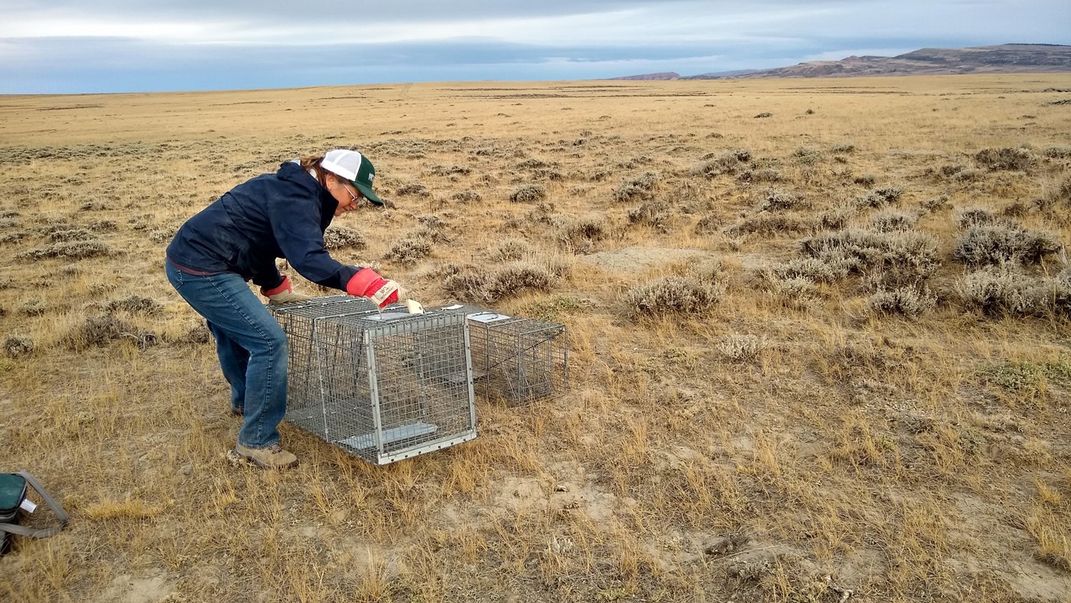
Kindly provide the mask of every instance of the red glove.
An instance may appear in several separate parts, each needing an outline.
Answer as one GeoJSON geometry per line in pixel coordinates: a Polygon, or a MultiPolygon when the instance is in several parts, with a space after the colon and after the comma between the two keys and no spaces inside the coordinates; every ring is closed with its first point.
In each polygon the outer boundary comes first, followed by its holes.
{"type": "Polygon", "coordinates": [[[269,298],[274,295],[285,292],[292,292],[292,285],[288,277],[284,275],[280,284],[273,288],[261,287],[261,294],[269,298]]]}
{"type": "Polygon", "coordinates": [[[261,289],[261,294],[268,298],[271,303],[276,304],[303,301],[309,299],[308,296],[294,293],[290,279],[284,275],[282,282],[275,287],[270,289],[263,287],[261,289]]]}
{"type": "Polygon", "coordinates": [[[391,304],[401,301],[405,298],[404,290],[394,280],[387,280],[370,268],[362,268],[348,282],[346,286],[347,293],[354,296],[369,298],[381,308],[391,304]]]}

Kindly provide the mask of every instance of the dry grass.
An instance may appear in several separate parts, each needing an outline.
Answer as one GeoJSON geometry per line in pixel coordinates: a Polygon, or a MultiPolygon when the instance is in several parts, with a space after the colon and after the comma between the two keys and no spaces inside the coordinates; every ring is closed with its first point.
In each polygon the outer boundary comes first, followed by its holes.
{"type": "MultiPolygon", "coordinates": [[[[195,94],[0,98],[0,328],[0,455],[8,469],[29,468],[59,495],[73,516],[69,530],[48,541],[24,541],[0,563],[0,599],[19,601],[147,600],[448,601],[466,600],[1065,601],[1071,596],[1071,354],[1071,268],[1067,264],[1071,114],[1052,103],[1071,85],[1067,74],[835,80],[431,84],[195,94]],[[564,398],[519,408],[479,399],[479,437],[470,443],[382,468],[370,467],[286,425],[284,440],[302,459],[298,470],[276,474],[231,467],[222,457],[238,429],[206,329],[162,276],[162,249],[181,222],[233,185],[293,157],[352,144],[374,159],[387,209],[339,217],[327,239],[336,257],[354,264],[376,263],[425,302],[465,299],[564,322],[569,327],[572,388],[564,398]],[[136,171],[115,169],[147,155],[136,171]]],[[[299,292],[317,291],[290,270],[299,292]]]]}

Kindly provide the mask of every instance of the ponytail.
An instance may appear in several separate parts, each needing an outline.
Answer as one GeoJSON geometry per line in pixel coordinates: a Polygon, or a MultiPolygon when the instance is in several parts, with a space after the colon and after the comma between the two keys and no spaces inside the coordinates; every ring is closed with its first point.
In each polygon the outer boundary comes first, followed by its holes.
{"type": "Polygon", "coordinates": [[[321,166],[324,156],[309,156],[301,158],[299,161],[301,168],[307,171],[316,178],[320,185],[326,188],[326,170],[322,169],[321,166]]]}

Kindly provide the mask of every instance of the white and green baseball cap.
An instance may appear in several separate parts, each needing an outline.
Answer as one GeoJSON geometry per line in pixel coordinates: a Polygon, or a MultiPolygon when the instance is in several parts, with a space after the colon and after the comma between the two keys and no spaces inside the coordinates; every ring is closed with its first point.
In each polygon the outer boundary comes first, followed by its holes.
{"type": "Polygon", "coordinates": [[[375,205],[383,205],[383,201],[375,194],[372,187],[375,174],[375,169],[370,160],[357,151],[345,149],[333,149],[326,153],[321,164],[322,168],[344,178],[349,181],[360,191],[362,195],[375,205]]]}

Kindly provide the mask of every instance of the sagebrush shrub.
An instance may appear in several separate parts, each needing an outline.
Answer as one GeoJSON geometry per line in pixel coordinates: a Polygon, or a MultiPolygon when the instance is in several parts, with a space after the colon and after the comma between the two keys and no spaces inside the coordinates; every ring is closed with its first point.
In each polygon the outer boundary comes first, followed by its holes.
{"type": "Polygon", "coordinates": [[[325,247],[330,250],[351,248],[354,249],[360,249],[365,247],[366,243],[362,235],[357,231],[350,228],[338,226],[329,226],[324,233],[324,239],[325,247]]]}
{"type": "Polygon", "coordinates": [[[1018,171],[1027,170],[1035,164],[1036,160],[1029,150],[1021,148],[1001,148],[997,149],[987,148],[976,153],[975,158],[978,164],[992,171],[1003,170],[1014,170],[1018,171]]]}
{"type": "Polygon", "coordinates": [[[596,243],[606,238],[608,229],[605,220],[600,217],[588,216],[575,218],[560,218],[556,220],[558,242],[563,248],[576,253],[590,253],[594,248],[596,243]]]}
{"type": "Polygon", "coordinates": [[[1053,146],[1045,149],[1044,156],[1053,159],[1062,159],[1071,158],[1071,146],[1053,146]]]}
{"type": "Polygon", "coordinates": [[[157,343],[157,337],[153,331],[142,331],[110,314],[88,317],[84,322],[67,333],[61,340],[64,345],[70,349],[76,351],[91,347],[99,347],[107,345],[114,341],[125,339],[133,341],[139,348],[144,349],[157,343]]]}
{"type": "Polygon", "coordinates": [[[646,224],[655,228],[663,232],[667,231],[668,224],[671,218],[671,213],[664,203],[657,201],[647,201],[629,210],[627,217],[630,224],[646,224]]]}
{"type": "Polygon", "coordinates": [[[856,214],[857,208],[848,204],[841,204],[821,212],[818,217],[818,224],[822,229],[829,230],[839,230],[845,228],[848,224],[849,220],[856,214]]]}
{"type": "Polygon", "coordinates": [[[721,300],[725,287],[716,283],[703,283],[696,279],[688,277],[668,277],[657,281],[632,288],[626,294],[624,300],[629,315],[633,317],[652,316],[660,316],[674,313],[701,314],[708,312],[721,300]]]}
{"type": "Polygon", "coordinates": [[[693,169],[693,173],[710,178],[725,174],[734,174],[746,163],[751,159],[750,152],[745,150],[735,150],[716,155],[711,154],[704,157],[702,162],[693,169]]]}
{"type": "Polygon", "coordinates": [[[696,224],[694,228],[694,233],[701,235],[706,235],[713,234],[720,231],[723,222],[721,218],[715,215],[708,215],[700,219],[696,224]]]}
{"type": "Polygon", "coordinates": [[[808,148],[798,148],[793,153],[793,158],[799,163],[805,165],[812,165],[820,161],[822,158],[821,152],[816,149],[808,148]]]}
{"type": "Polygon", "coordinates": [[[766,342],[763,338],[753,335],[728,335],[716,344],[716,349],[721,355],[730,360],[736,362],[753,361],[766,346],[766,342]]]}
{"type": "Polygon", "coordinates": [[[995,268],[991,267],[967,274],[958,285],[958,293],[967,308],[981,310],[985,315],[997,316],[1007,314],[1017,315],[1036,314],[1044,310],[1045,304],[1044,288],[1040,286],[1037,280],[1016,269],[1005,267],[995,268]]]}
{"type": "Polygon", "coordinates": [[[646,172],[638,176],[627,178],[621,182],[614,192],[614,197],[617,201],[646,200],[653,198],[653,192],[660,178],[659,174],[655,172],[646,172]]]}
{"type": "Polygon", "coordinates": [[[490,262],[498,263],[507,261],[518,260],[532,253],[532,247],[525,241],[521,239],[509,238],[500,242],[488,250],[487,257],[490,262]]]}
{"type": "Polygon", "coordinates": [[[24,260],[38,260],[52,258],[58,258],[76,260],[108,255],[112,252],[110,247],[99,241],[77,241],[56,243],[46,247],[34,249],[18,254],[15,259],[24,260]]]}
{"type": "Polygon", "coordinates": [[[1063,180],[1056,185],[1047,196],[1047,201],[1064,205],[1071,209],[1071,176],[1065,176],[1063,180]]]}
{"type": "Polygon", "coordinates": [[[553,270],[545,266],[526,261],[515,261],[493,270],[488,270],[471,266],[450,271],[443,280],[443,289],[463,300],[476,302],[491,303],[528,290],[543,291],[549,290],[555,279],[564,275],[564,269],[553,270]]]}
{"type": "Polygon", "coordinates": [[[1028,231],[1014,224],[1008,225],[980,225],[970,227],[958,241],[953,251],[953,257],[971,267],[1007,264],[1037,264],[1046,256],[1060,250],[1060,244],[1051,234],[1028,231]]]}
{"type": "Polygon", "coordinates": [[[857,204],[863,207],[871,207],[875,208],[897,203],[903,195],[903,189],[898,187],[885,187],[871,191],[864,197],[858,198],[857,204]]]}
{"type": "Polygon", "coordinates": [[[411,264],[430,255],[432,247],[428,239],[422,236],[415,235],[398,240],[388,251],[384,256],[384,259],[393,260],[403,264],[411,264]]]}
{"type": "Polygon", "coordinates": [[[745,217],[725,230],[727,235],[738,236],[750,234],[773,234],[781,232],[791,233],[807,231],[814,227],[810,221],[780,214],[773,214],[766,212],[761,212],[745,217]]]}
{"type": "Polygon", "coordinates": [[[87,230],[80,228],[71,228],[73,229],[56,230],[51,232],[47,235],[47,239],[51,242],[84,241],[95,239],[95,235],[87,230]]]}
{"type": "Polygon", "coordinates": [[[3,349],[6,356],[13,359],[28,356],[33,354],[35,348],[33,342],[30,338],[17,336],[8,336],[3,343],[3,349]]]}
{"type": "Polygon", "coordinates": [[[766,182],[770,183],[781,182],[786,178],[775,168],[769,167],[763,168],[751,168],[741,171],[737,178],[742,182],[748,182],[755,183],[766,182]]]}
{"type": "Polygon", "coordinates": [[[771,291],[790,307],[804,308],[817,297],[818,288],[815,281],[805,276],[796,276],[787,278],[777,279],[772,284],[771,291]]]}
{"type": "Polygon", "coordinates": [[[517,203],[532,203],[544,200],[547,195],[545,187],[539,184],[527,184],[521,186],[514,190],[510,197],[511,201],[517,203]]]}
{"type": "Polygon", "coordinates": [[[416,182],[404,184],[396,189],[395,193],[400,196],[414,196],[427,197],[431,194],[427,187],[420,183],[416,182]]]}
{"type": "Polygon", "coordinates": [[[859,259],[848,254],[832,251],[819,258],[815,257],[807,258],[797,258],[780,265],[773,267],[770,271],[776,280],[788,280],[796,278],[805,278],[813,282],[822,282],[831,283],[847,277],[860,263],[859,259]]]}
{"type": "Polygon", "coordinates": [[[908,231],[917,223],[918,219],[915,215],[899,212],[884,212],[876,215],[871,218],[871,224],[875,231],[886,233],[900,231],[908,231]]]}
{"type": "Polygon", "coordinates": [[[756,208],[760,211],[778,211],[789,210],[803,207],[805,203],[803,196],[797,193],[792,192],[779,189],[769,189],[763,195],[756,208]]]}
{"type": "Polygon", "coordinates": [[[914,231],[882,233],[866,230],[853,229],[834,232],[824,232],[801,242],[802,251],[812,257],[823,259],[835,253],[837,257],[852,257],[856,262],[851,271],[861,274],[868,273],[882,273],[888,285],[901,285],[915,283],[929,278],[939,265],[936,239],[926,234],[914,231]]]}
{"type": "Polygon", "coordinates": [[[111,301],[104,305],[104,310],[108,313],[113,313],[121,311],[132,314],[139,314],[149,316],[155,316],[163,313],[163,305],[153,299],[134,294],[121,299],[111,301]]]}
{"type": "Polygon", "coordinates": [[[465,190],[452,194],[451,199],[464,203],[472,203],[481,201],[482,197],[478,192],[470,190],[465,190]]]}
{"type": "Polygon", "coordinates": [[[897,314],[914,318],[932,309],[936,304],[936,296],[926,289],[913,286],[906,286],[886,290],[881,289],[871,295],[868,301],[868,305],[871,310],[886,314],[897,314]]]}
{"type": "Polygon", "coordinates": [[[966,229],[973,226],[991,224],[997,221],[998,217],[991,211],[983,208],[965,208],[956,212],[955,219],[958,228],[962,229],[966,229]]]}
{"type": "Polygon", "coordinates": [[[924,209],[930,212],[936,212],[948,206],[949,198],[945,195],[940,195],[940,196],[924,200],[920,203],[923,208],[924,209]]]}

